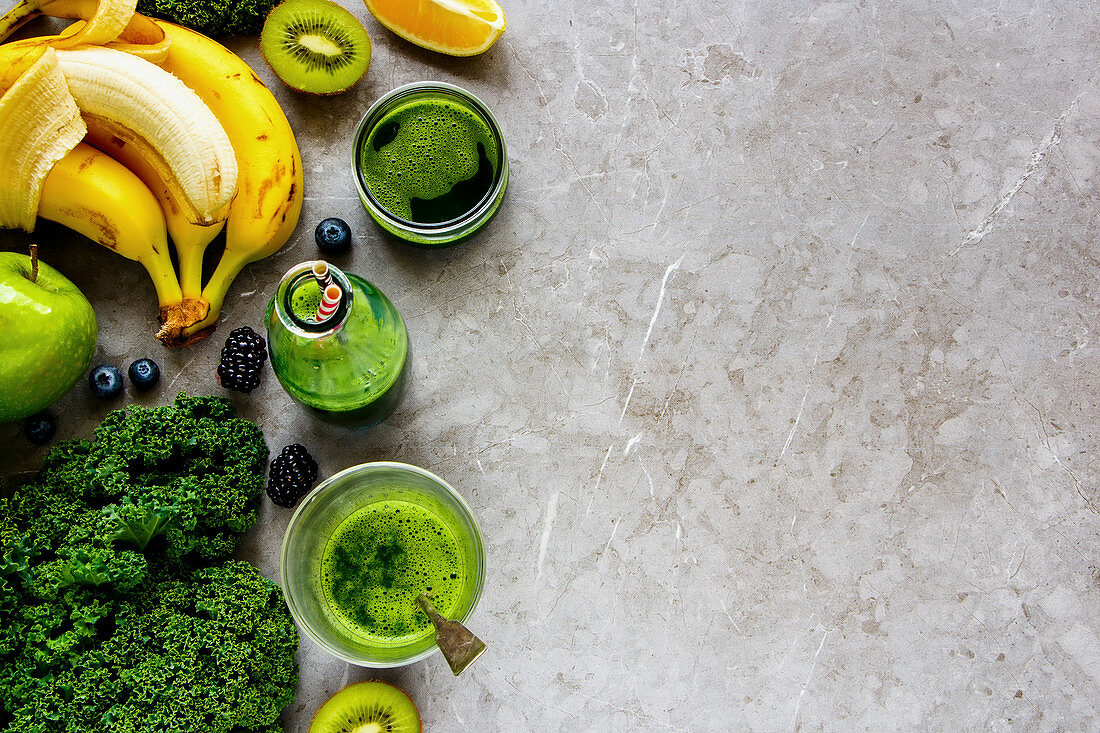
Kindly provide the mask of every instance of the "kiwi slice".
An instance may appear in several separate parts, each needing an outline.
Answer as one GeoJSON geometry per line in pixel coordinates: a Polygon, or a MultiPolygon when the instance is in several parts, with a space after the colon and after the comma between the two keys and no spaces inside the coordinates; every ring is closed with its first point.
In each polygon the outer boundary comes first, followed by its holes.
{"type": "Polygon", "coordinates": [[[413,702],[401,689],[381,681],[370,681],[347,686],[328,699],[317,711],[307,733],[418,733],[422,730],[419,715],[413,702]]]}
{"type": "Polygon", "coordinates": [[[271,11],[266,20],[260,38],[261,50],[266,61],[283,82],[295,89],[314,94],[334,94],[344,91],[356,83],[366,72],[370,63],[372,47],[367,32],[359,20],[344,8],[328,0],[286,0],[271,11]]]}

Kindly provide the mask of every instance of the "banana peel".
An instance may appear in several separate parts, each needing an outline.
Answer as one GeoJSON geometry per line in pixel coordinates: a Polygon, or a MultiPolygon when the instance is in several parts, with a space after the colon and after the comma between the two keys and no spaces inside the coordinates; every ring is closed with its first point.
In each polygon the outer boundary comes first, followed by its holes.
{"type": "MultiPolygon", "coordinates": [[[[122,51],[158,65],[167,57],[171,40],[154,20],[136,13],[116,39],[101,45],[104,47],[122,51]]],[[[52,16],[76,19],[73,23],[54,36],[43,36],[8,42],[4,47],[13,48],[27,48],[44,45],[48,45],[55,48],[75,48],[68,44],[69,39],[80,34],[87,24],[78,13],[91,11],[93,3],[88,3],[84,0],[65,0],[65,4],[56,8],[58,12],[64,12],[64,16],[52,16]]]]}
{"type": "Polygon", "coordinates": [[[78,18],[88,21],[79,31],[65,36],[51,44],[56,48],[71,48],[83,45],[102,45],[113,41],[121,35],[135,15],[137,0],[23,0],[0,18],[0,41],[6,39],[16,30],[29,20],[40,15],[62,18],[78,18]]]}
{"type": "Polygon", "coordinates": [[[86,127],[69,91],[54,50],[49,47],[7,50],[0,46],[0,84],[5,91],[0,99],[0,128],[5,132],[0,138],[0,179],[4,184],[0,189],[0,227],[19,228],[29,232],[34,229],[43,186],[47,176],[54,165],[72,150],[86,134],[86,127]]]}

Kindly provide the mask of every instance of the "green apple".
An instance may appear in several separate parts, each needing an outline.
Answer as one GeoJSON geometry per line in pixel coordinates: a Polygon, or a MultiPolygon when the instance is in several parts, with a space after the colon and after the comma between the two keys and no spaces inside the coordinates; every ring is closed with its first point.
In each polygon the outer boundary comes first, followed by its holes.
{"type": "Polygon", "coordinates": [[[96,344],[98,330],[93,308],[78,288],[55,269],[39,261],[37,278],[32,282],[32,262],[29,256],[11,252],[0,252],[0,422],[15,420],[32,415],[58,400],[80,379],[88,367],[96,344]]]}

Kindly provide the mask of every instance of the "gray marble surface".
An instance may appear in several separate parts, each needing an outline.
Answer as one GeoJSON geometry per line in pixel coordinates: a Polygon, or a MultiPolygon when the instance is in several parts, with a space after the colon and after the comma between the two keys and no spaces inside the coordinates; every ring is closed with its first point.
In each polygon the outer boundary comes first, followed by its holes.
{"type": "MultiPolygon", "coordinates": [[[[350,94],[320,100],[281,89],[248,39],[232,43],[279,95],[302,143],[308,193],[301,227],[284,251],[245,270],[227,301],[220,337],[238,324],[262,327],[262,311],[281,272],[316,253],[311,228],[323,216],[342,216],[356,232],[355,252],[337,263],[376,282],[402,310],[416,351],[409,394],[398,412],[379,428],[353,434],[318,424],[294,406],[271,377],[238,407],[261,424],[273,449],[300,440],[318,456],[324,476],[361,461],[394,458],[443,475],[468,498],[488,539],[488,578],[472,627],[490,643],[490,653],[457,680],[438,657],[393,673],[349,668],[303,640],[299,698],[284,714],[287,732],[304,732],[319,702],[347,682],[380,676],[411,692],[430,731],[960,730],[1095,730],[1100,728],[1100,418],[1100,301],[1100,20],[1092,2],[757,3],[704,0],[660,4],[507,2],[508,31],[486,56],[458,61],[423,52],[383,30],[355,0],[345,0],[375,39],[373,68],[350,94]],[[356,200],[349,169],[350,135],[365,107],[394,85],[434,78],[465,85],[491,105],[506,131],[513,176],[506,205],[484,236],[449,252],[420,252],[381,239],[356,200]]],[[[73,278],[93,302],[102,326],[97,360],[120,363],[151,354],[167,373],[159,392],[125,400],[158,403],[179,389],[211,393],[221,337],[170,353],[153,341],[152,292],[140,268],[43,226],[43,257],[73,278]]],[[[277,549],[290,512],[266,504],[242,554],[277,578],[277,549]]],[[[62,437],[82,436],[108,410],[79,387],[63,401],[62,437]]],[[[0,467],[34,467],[42,456],[0,426],[0,467]]],[[[6,233],[3,248],[23,247],[25,237],[6,233]]]]}

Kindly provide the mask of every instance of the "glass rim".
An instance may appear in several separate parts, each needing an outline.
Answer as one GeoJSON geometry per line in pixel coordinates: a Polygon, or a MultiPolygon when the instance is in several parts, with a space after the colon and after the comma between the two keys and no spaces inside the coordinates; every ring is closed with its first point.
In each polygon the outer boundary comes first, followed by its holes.
{"type": "Polygon", "coordinates": [[[478,551],[477,574],[474,585],[473,598],[467,610],[457,621],[464,622],[473,614],[480,600],[486,572],[486,558],[484,538],[475,516],[463,497],[445,480],[433,473],[415,465],[392,461],[378,461],[363,463],[348,467],[324,480],[308,493],[298,504],[293,513],[285,531],[280,552],[279,576],[285,602],[298,628],[310,639],[325,651],[343,661],[360,666],[372,668],[397,668],[416,663],[439,651],[438,645],[434,642],[427,648],[407,658],[399,660],[368,660],[349,654],[325,641],[305,620],[289,590],[287,569],[290,539],[302,516],[310,505],[316,502],[328,489],[346,476],[382,469],[394,469],[401,472],[413,473],[427,479],[455,500],[472,527],[474,544],[478,551]]]}
{"type": "Polygon", "coordinates": [[[506,145],[502,129],[488,106],[473,93],[456,85],[440,81],[421,81],[408,83],[393,89],[380,97],[370,106],[357,125],[353,136],[352,157],[353,177],[361,199],[373,213],[409,233],[424,236],[445,236],[461,231],[470,224],[481,220],[492,208],[493,203],[506,183],[508,166],[506,145]],[[467,102],[489,127],[498,149],[499,162],[492,185],[475,207],[460,216],[443,222],[425,224],[400,217],[387,210],[377,199],[363,180],[359,163],[360,151],[382,111],[395,102],[416,93],[433,91],[449,93],[467,102]]]}

